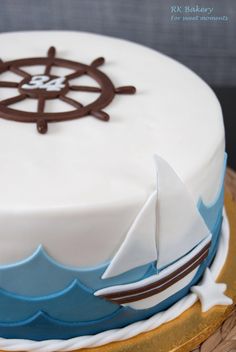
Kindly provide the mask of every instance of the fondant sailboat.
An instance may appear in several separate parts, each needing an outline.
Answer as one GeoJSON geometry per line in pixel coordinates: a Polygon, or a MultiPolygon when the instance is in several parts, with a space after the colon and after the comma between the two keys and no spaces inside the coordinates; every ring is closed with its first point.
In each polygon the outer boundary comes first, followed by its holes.
{"type": "Polygon", "coordinates": [[[168,163],[159,156],[154,156],[157,170],[157,188],[148,199],[132,225],[124,241],[103,275],[103,279],[114,277],[134,268],[148,263],[155,262],[158,273],[135,283],[106,287],[107,288],[96,291],[95,295],[122,305],[127,305],[136,309],[144,309],[149,308],[159,303],[188,285],[195,276],[200,265],[207,256],[211,242],[211,234],[198,210],[194,200],[186,186],[168,163]]]}

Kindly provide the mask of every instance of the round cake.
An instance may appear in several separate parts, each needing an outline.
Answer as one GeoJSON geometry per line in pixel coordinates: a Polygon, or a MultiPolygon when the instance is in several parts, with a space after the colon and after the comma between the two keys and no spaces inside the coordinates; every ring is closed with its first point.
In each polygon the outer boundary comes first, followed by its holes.
{"type": "Polygon", "coordinates": [[[0,202],[0,336],[7,339],[21,339],[36,340],[65,339],[96,334],[113,329],[120,329],[133,323],[147,319],[171,306],[189,293],[199,282],[219,249],[221,233],[224,188],[223,187],[226,162],[223,120],[220,105],[212,90],[193,72],[179,63],[155,51],[131,42],[87,33],[57,31],[8,33],[0,35],[1,60],[0,65],[0,159],[1,163],[0,202]]]}

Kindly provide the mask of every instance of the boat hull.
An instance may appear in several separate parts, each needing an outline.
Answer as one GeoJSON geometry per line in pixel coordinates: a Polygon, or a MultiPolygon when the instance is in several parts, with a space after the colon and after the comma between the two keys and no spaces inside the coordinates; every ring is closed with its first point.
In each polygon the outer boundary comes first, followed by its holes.
{"type": "Polygon", "coordinates": [[[135,283],[110,287],[98,291],[94,294],[103,298],[117,304],[130,307],[136,309],[147,309],[156,305],[181,290],[185,287],[188,286],[195,276],[200,266],[204,261],[207,258],[211,244],[211,236],[209,236],[197,246],[188,254],[165,269],[155,275],[150,276],[150,277],[135,283]]]}

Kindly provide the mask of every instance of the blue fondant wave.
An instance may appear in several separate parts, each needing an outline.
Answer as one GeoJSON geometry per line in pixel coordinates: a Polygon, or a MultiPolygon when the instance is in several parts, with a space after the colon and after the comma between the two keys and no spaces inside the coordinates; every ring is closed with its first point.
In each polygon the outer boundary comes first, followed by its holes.
{"type": "Polygon", "coordinates": [[[39,246],[35,253],[25,260],[17,263],[0,267],[0,288],[1,288],[7,291],[16,293],[20,295],[31,296],[46,296],[58,291],[62,291],[65,287],[69,286],[72,281],[77,280],[93,291],[97,290],[101,288],[116,284],[123,284],[138,281],[157,272],[152,263],[136,268],[114,278],[106,280],[102,280],[101,277],[106,269],[108,264],[105,264],[97,267],[84,269],[78,268],[68,267],[57,262],[48,255],[42,246],[39,246]]]}
{"type": "Polygon", "coordinates": [[[119,310],[120,306],[94,296],[91,290],[82,285],[79,281],[75,280],[71,285],[62,291],[47,296],[39,297],[32,297],[22,296],[8,292],[4,290],[0,289],[0,321],[13,322],[24,319],[28,316],[32,316],[41,310],[57,319],[69,321],[76,321],[85,322],[100,319],[106,317],[109,319],[109,316],[119,310]]]}
{"type": "MultiPolygon", "coordinates": [[[[100,332],[102,330],[107,330],[112,328],[120,323],[120,319],[119,312],[115,312],[109,319],[102,319],[94,321],[88,323],[74,322],[68,322],[55,319],[51,317],[43,311],[39,311],[34,315],[24,320],[13,323],[0,323],[0,333],[1,337],[10,338],[30,339],[34,340],[61,339],[66,339],[71,338],[75,336],[88,335],[93,331],[96,333],[100,332]]],[[[123,309],[124,313],[122,314],[122,318],[125,318],[125,313],[126,309],[123,309]]]]}

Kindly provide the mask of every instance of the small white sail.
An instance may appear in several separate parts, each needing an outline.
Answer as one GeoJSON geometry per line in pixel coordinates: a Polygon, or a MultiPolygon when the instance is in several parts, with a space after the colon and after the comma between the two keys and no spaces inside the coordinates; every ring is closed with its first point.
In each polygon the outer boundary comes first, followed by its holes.
{"type": "Polygon", "coordinates": [[[157,192],[158,196],[157,205],[157,216],[158,220],[157,237],[158,259],[157,264],[158,270],[172,263],[187,253],[209,235],[209,230],[200,214],[193,198],[186,186],[168,163],[159,156],[155,155],[155,159],[157,168],[158,182],[157,192]]]}
{"type": "Polygon", "coordinates": [[[148,199],[139,213],[132,225],[124,241],[118,251],[115,255],[102,277],[104,279],[113,277],[139,266],[141,266],[157,260],[156,235],[156,206],[157,194],[155,190],[148,199]]]}

